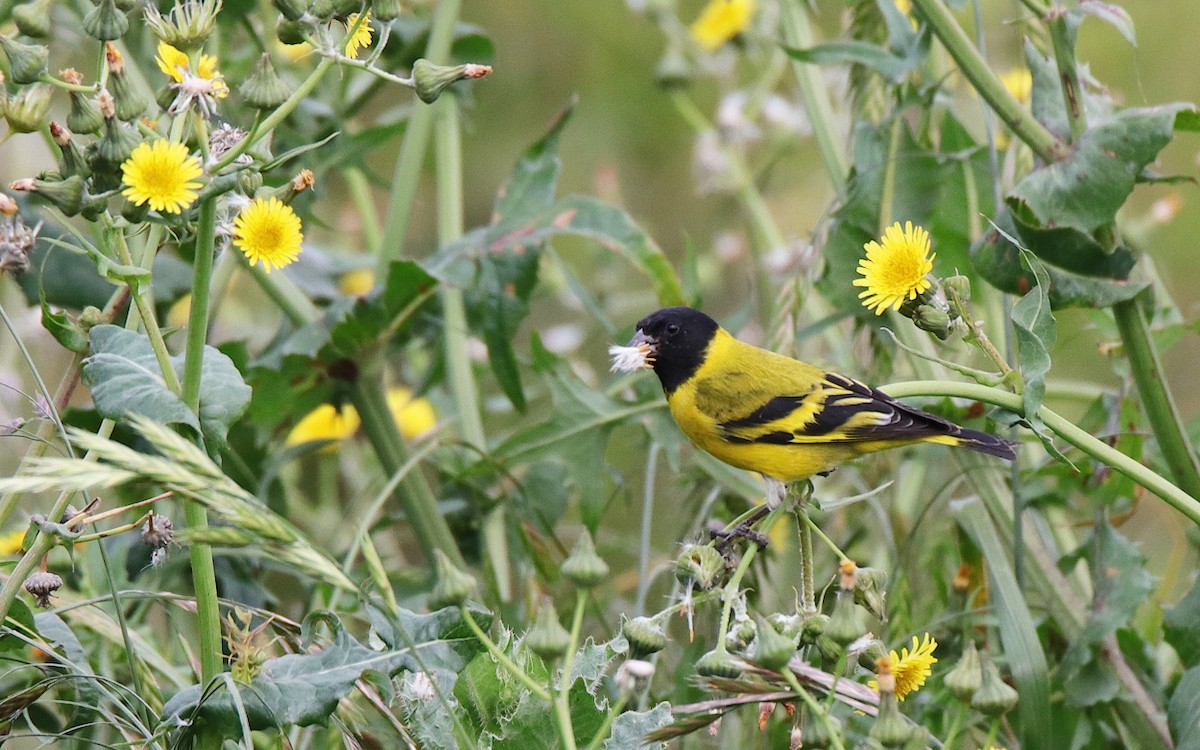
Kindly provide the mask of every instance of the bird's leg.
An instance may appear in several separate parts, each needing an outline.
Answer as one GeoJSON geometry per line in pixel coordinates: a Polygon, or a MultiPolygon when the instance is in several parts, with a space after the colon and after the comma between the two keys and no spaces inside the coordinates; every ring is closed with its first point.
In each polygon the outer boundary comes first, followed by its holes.
{"type": "Polygon", "coordinates": [[[726,530],[712,530],[713,536],[722,540],[717,546],[720,551],[735,539],[744,538],[765,549],[769,540],[765,535],[755,530],[753,526],[760,521],[772,511],[778,508],[786,501],[788,489],[784,483],[774,477],[764,476],[766,484],[765,504],[757,508],[734,527],[726,530]]]}
{"type": "Polygon", "coordinates": [[[768,511],[773,510],[783,504],[787,496],[787,486],[781,481],[773,477],[764,475],[766,486],[766,507],[768,511]]]}

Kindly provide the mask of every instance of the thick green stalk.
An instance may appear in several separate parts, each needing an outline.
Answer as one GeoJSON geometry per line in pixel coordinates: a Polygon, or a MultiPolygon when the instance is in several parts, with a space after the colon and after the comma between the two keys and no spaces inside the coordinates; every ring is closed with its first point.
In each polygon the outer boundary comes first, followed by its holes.
{"type": "Polygon", "coordinates": [[[343,176],[347,183],[361,221],[363,234],[369,252],[378,255],[381,244],[381,234],[379,226],[379,216],[372,198],[370,185],[362,168],[358,166],[353,166],[343,170],[343,176]]]}
{"type": "MultiPolygon", "coordinates": [[[[466,313],[462,289],[445,285],[441,290],[443,313],[443,344],[450,387],[454,398],[461,436],[468,445],[481,453],[486,451],[486,438],[482,422],[478,391],[468,350],[466,313]]],[[[437,211],[439,244],[444,246],[460,238],[464,230],[461,139],[461,131],[456,97],[446,94],[433,105],[437,119],[435,146],[438,205],[437,211]]],[[[483,542],[499,599],[506,602],[512,598],[512,581],[506,534],[505,508],[498,503],[486,513],[482,524],[483,542]]]]}
{"type": "Polygon", "coordinates": [[[1124,346],[1138,392],[1164,458],[1177,484],[1194,497],[1200,497],[1200,468],[1171,393],[1164,382],[1161,360],[1152,340],[1139,298],[1115,304],[1112,309],[1124,346]]]}
{"type": "MultiPolygon", "coordinates": [[[[792,63],[804,105],[809,117],[824,166],[836,191],[840,195],[844,189],[849,170],[845,145],[834,120],[832,105],[818,66],[793,60],[792,63]]],[[[789,46],[802,49],[812,47],[815,40],[808,20],[806,8],[799,0],[785,0],[780,5],[783,38],[789,46]]]]}
{"type": "MultiPolygon", "coordinates": [[[[1083,430],[1067,419],[1043,406],[1037,414],[1049,429],[1067,442],[1099,461],[1118,471],[1157,495],[1196,524],[1200,526],[1200,500],[1138,462],[1083,430]]],[[[1016,413],[1022,413],[1023,404],[1021,396],[998,389],[976,384],[933,380],[927,381],[913,381],[893,384],[880,389],[895,398],[922,396],[945,396],[971,399],[998,406],[1016,413]]]]}
{"type": "Polygon", "coordinates": [[[1072,37],[1068,24],[1065,9],[1057,7],[1047,19],[1051,35],[1057,69],[1064,99],[1065,109],[1071,132],[1071,143],[1077,143],[1087,129],[1087,119],[1083,99],[1083,88],[1080,81],[1072,37]]]}
{"type": "MultiPolygon", "coordinates": [[[[379,354],[365,356],[359,363],[359,373],[352,386],[350,397],[362,420],[362,425],[386,473],[393,476],[405,465],[408,457],[403,438],[387,404],[383,386],[383,360],[379,354]]],[[[441,549],[455,565],[466,567],[466,563],[440,510],[434,493],[419,472],[410,472],[401,482],[399,496],[410,524],[427,558],[432,560],[434,550],[441,549]]]]}
{"type": "Polygon", "coordinates": [[[980,95],[1009,127],[1017,137],[1030,146],[1037,155],[1046,161],[1056,161],[1066,156],[1070,150],[1034,118],[1003,85],[961,27],[941,0],[913,0],[913,4],[924,14],[935,34],[980,95]]]}
{"type": "MultiPolygon", "coordinates": [[[[192,293],[187,334],[182,392],[183,401],[199,416],[202,365],[208,325],[209,301],[216,229],[216,198],[208,198],[201,203],[198,212],[192,293]]],[[[189,552],[197,609],[202,683],[206,683],[223,671],[219,609],[212,551],[208,544],[189,544],[189,552]]],[[[208,527],[207,513],[203,505],[186,501],[183,505],[186,527],[190,530],[202,530],[208,527]]]]}
{"type": "Polygon", "coordinates": [[[554,696],[554,706],[558,726],[564,749],[574,750],[576,745],[569,704],[569,693],[572,681],[573,666],[581,632],[583,616],[587,597],[586,589],[577,589],[576,599],[569,639],[569,644],[563,658],[559,686],[554,696]]]}

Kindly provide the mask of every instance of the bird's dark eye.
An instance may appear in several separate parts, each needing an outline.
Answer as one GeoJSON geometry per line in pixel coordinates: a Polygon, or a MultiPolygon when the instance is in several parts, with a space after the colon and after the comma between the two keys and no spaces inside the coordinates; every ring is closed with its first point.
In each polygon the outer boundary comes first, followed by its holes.
{"type": "Polygon", "coordinates": [[[680,330],[679,324],[671,322],[673,323],[668,323],[665,330],[666,330],[667,335],[672,336],[677,334],[680,330]]]}

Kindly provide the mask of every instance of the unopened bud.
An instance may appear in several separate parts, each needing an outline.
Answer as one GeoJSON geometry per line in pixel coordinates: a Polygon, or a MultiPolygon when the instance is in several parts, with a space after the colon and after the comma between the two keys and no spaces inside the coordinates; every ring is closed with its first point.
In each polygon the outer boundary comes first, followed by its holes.
{"type": "Polygon", "coordinates": [[[84,178],[78,175],[74,175],[61,179],[52,180],[37,178],[26,178],[14,181],[10,186],[12,190],[32,193],[52,204],[68,216],[73,216],[79,214],[83,203],[85,182],[84,178]]]}
{"type": "Polygon", "coordinates": [[[726,570],[726,562],[723,556],[709,545],[686,545],[676,561],[675,573],[677,579],[683,583],[691,582],[700,590],[708,590],[719,584],[724,577],[726,570]]]}
{"type": "Polygon", "coordinates": [[[374,17],[379,20],[385,22],[391,21],[397,18],[402,14],[403,10],[402,4],[400,0],[372,0],[371,7],[371,12],[374,17]]]}
{"type": "Polygon", "coordinates": [[[696,671],[699,675],[716,677],[737,678],[743,671],[739,661],[723,649],[714,649],[701,656],[696,663],[696,671]]]}
{"type": "Polygon", "coordinates": [[[608,577],[609,567],[605,561],[597,555],[590,533],[585,529],[578,539],[571,553],[564,561],[559,570],[565,578],[581,588],[592,588],[598,585],[608,577]]]}
{"type": "Polygon", "coordinates": [[[279,21],[276,26],[277,37],[282,44],[289,45],[299,45],[307,42],[314,29],[313,24],[305,20],[289,20],[285,18],[279,21]]]}
{"type": "Polygon", "coordinates": [[[959,700],[964,702],[969,703],[982,684],[983,674],[980,656],[973,640],[969,642],[963,652],[957,664],[944,678],[944,683],[959,700]]]}
{"type": "Polygon", "coordinates": [[[117,39],[124,35],[129,27],[129,20],[125,13],[116,4],[115,0],[99,0],[98,4],[83,18],[82,25],[84,31],[90,36],[101,41],[108,41],[117,39]]]}
{"type": "Polygon", "coordinates": [[[948,337],[952,328],[949,314],[935,305],[918,305],[912,315],[912,319],[915,325],[922,330],[932,333],[940,339],[944,340],[948,337]]]}
{"type": "Polygon", "coordinates": [[[481,78],[493,72],[491,66],[475,64],[467,64],[452,66],[440,66],[422,58],[413,63],[412,76],[415,92],[424,103],[434,103],[448,86],[460,80],[481,78]]]}
{"type": "Polygon", "coordinates": [[[309,9],[311,3],[306,0],[272,0],[272,3],[275,7],[287,21],[299,21],[309,9]]]}
{"type": "Polygon", "coordinates": [[[472,594],[476,587],[476,581],[471,575],[459,569],[440,549],[435,549],[434,554],[436,582],[430,597],[429,604],[431,609],[439,609],[450,606],[459,606],[472,594]]]}
{"type": "Polygon", "coordinates": [[[269,54],[263,53],[250,74],[239,88],[239,93],[245,102],[256,109],[265,110],[273,110],[286,101],[291,93],[288,86],[277,74],[271,62],[269,54]]]}
{"type": "Polygon", "coordinates": [[[664,629],[656,620],[642,616],[623,621],[621,632],[629,644],[631,658],[640,659],[662,650],[667,645],[667,639],[664,629]]]}
{"type": "Polygon", "coordinates": [[[770,670],[778,670],[783,668],[795,653],[797,648],[797,642],[781,634],[765,619],[759,618],[756,621],[756,633],[754,644],[753,660],[759,665],[770,670]]]}
{"type": "Polygon", "coordinates": [[[115,113],[118,118],[124,121],[131,121],[141,116],[146,110],[149,104],[149,100],[128,77],[125,71],[125,65],[121,52],[109,41],[106,45],[106,62],[109,70],[108,87],[115,102],[115,113]]]}
{"type": "MultiPolygon", "coordinates": [[[[70,108],[66,118],[67,127],[74,133],[95,133],[102,127],[104,120],[103,114],[95,96],[80,91],[69,91],[70,108]]],[[[74,70],[75,78],[81,78],[74,70]]]]}
{"type": "Polygon", "coordinates": [[[956,275],[945,278],[941,282],[944,288],[953,293],[960,301],[965,302],[971,300],[971,282],[966,276],[960,275],[956,275]]]}
{"type": "Polygon", "coordinates": [[[970,704],[972,708],[988,716],[999,717],[1014,708],[1019,698],[1018,692],[1005,683],[1001,677],[998,669],[990,659],[984,659],[982,667],[981,684],[972,696],[970,704]]]}
{"type": "Polygon", "coordinates": [[[570,633],[561,625],[551,602],[547,600],[540,605],[534,626],[529,630],[524,639],[525,645],[532,651],[544,660],[549,661],[563,657],[570,644],[570,633]]]}
{"type": "Polygon", "coordinates": [[[45,45],[26,44],[8,36],[0,34],[0,44],[9,60],[9,73],[13,82],[17,84],[29,84],[36,83],[47,69],[48,57],[48,49],[45,45]]]}
{"type": "Polygon", "coordinates": [[[37,38],[44,38],[49,37],[52,30],[50,12],[51,0],[32,0],[13,9],[12,19],[22,35],[37,38]]]}
{"type": "Polygon", "coordinates": [[[4,116],[13,132],[24,133],[35,132],[45,125],[51,94],[50,85],[39,83],[20,88],[16,94],[5,103],[4,116]]]}
{"type": "Polygon", "coordinates": [[[60,172],[65,177],[76,175],[86,178],[91,175],[91,168],[81,147],[72,137],[71,132],[53,120],[49,124],[50,135],[61,151],[60,172]]]}

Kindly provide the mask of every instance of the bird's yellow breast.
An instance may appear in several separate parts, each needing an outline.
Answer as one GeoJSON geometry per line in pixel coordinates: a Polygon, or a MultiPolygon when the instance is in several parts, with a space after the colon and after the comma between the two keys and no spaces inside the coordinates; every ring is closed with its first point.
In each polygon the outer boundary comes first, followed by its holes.
{"type": "Polygon", "coordinates": [[[816,441],[781,445],[764,442],[744,442],[730,437],[720,425],[745,417],[778,396],[805,397],[787,418],[788,423],[798,427],[814,419],[825,401],[819,385],[824,381],[824,372],[817,367],[740,342],[721,328],[713,338],[696,373],[668,395],[668,406],[679,427],[698,447],[731,465],[786,481],[795,481],[829,469],[861,454],[898,444],[873,441],[836,442],[816,441]]]}

